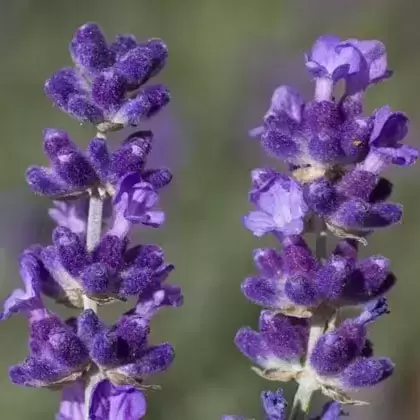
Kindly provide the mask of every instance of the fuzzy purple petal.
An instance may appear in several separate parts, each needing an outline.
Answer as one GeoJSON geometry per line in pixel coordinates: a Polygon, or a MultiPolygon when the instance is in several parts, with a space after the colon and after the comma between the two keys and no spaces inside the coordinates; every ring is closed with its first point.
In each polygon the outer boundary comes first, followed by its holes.
{"type": "Polygon", "coordinates": [[[330,35],[323,35],[317,39],[312,48],[306,55],[306,65],[310,73],[317,78],[330,78],[335,82],[342,78],[344,78],[351,74],[355,73],[359,70],[361,58],[360,53],[354,46],[342,42],[338,37],[330,35]]]}
{"type": "Polygon", "coordinates": [[[265,233],[272,232],[279,232],[285,235],[290,235],[302,233],[303,228],[303,219],[308,209],[303,197],[303,191],[300,185],[292,179],[279,175],[278,177],[274,177],[261,188],[254,188],[250,193],[250,201],[255,204],[258,210],[249,214],[244,219],[245,226],[253,232],[256,236],[261,236],[265,233]]]}
{"type": "Polygon", "coordinates": [[[348,366],[340,376],[340,381],[343,387],[346,388],[355,389],[367,387],[371,387],[388,378],[393,373],[394,365],[389,358],[363,358],[363,357],[356,360],[355,362],[348,366]]]}
{"type": "Polygon", "coordinates": [[[29,311],[42,308],[42,304],[39,292],[41,277],[43,274],[41,264],[42,264],[34,254],[29,249],[20,256],[20,274],[25,286],[25,290],[17,289],[11,293],[4,303],[4,308],[0,318],[2,320],[9,318],[13,314],[23,311],[29,314],[29,311]]]}
{"type": "Polygon", "coordinates": [[[102,380],[94,387],[91,398],[89,409],[89,418],[104,420],[139,420],[145,416],[147,409],[146,400],[142,392],[134,387],[125,385],[116,386],[107,380],[102,380]]]}

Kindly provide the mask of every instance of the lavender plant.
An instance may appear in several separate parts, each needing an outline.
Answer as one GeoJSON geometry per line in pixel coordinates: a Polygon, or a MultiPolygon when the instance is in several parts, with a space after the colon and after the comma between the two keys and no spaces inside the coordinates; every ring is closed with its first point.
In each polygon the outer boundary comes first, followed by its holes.
{"type": "MultiPolygon", "coordinates": [[[[259,319],[258,332],[246,326],[237,331],[235,342],[240,351],[254,363],[253,370],[265,379],[284,382],[295,380],[299,385],[288,417],[292,420],[308,418],[311,398],[318,391],[335,401],[326,407],[320,419],[336,419],[342,415],[340,404],[365,404],[350,397],[349,392],[373,386],[389,377],[395,369],[392,361],[385,357],[374,357],[372,343],[367,337],[367,325],[389,312],[384,295],[396,282],[389,260],[379,255],[358,260],[358,245],[367,243],[367,238],[378,229],[389,227],[401,221],[402,205],[388,202],[393,184],[380,174],[391,164],[405,167],[414,164],[418,157],[418,150],[401,142],[407,134],[408,118],[402,112],[392,111],[388,105],[378,108],[370,116],[364,113],[363,104],[364,94],[369,87],[390,77],[384,44],[375,40],[341,39],[328,35],[319,37],[305,57],[306,67],[315,81],[315,96],[307,103],[293,87],[280,86],[274,92],[262,125],[249,133],[259,139],[266,152],[288,164],[289,174],[283,174],[274,169],[256,169],[251,172],[252,184],[249,199],[256,209],[244,217],[244,225],[258,237],[271,233],[280,243],[283,249],[267,248],[254,250],[254,261],[259,273],[244,280],[242,290],[247,299],[263,308],[259,319]],[[339,322],[342,307],[362,307],[359,316],[339,322]],[[332,94],[338,81],[344,81],[345,89],[342,98],[335,98],[332,94]],[[327,249],[328,236],[338,237],[338,244],[329,256],[327,249]],[[316,235],[314,254],[303,236],[307,233],[316,235]]],[[[267,420],[286,419],[285,402],[281,395],[268,393],[263,399],[267,420]]]]}
{"type": "Polygon", "coordinates": [[[158,388],[145,382],[151,375],[166,370],[174,359],[174,350],[170,343],[150,344],[148,338],[153,317],[162,307],[182,305],[181,288],[164,283],[174,266],[165,262],[163,250],[159,246],[151,244],[130,244],[128,234],[133,226],[138,224],[158,228],[164,221],[164,213],[156,208],[161,189],[170,183],[172,176],[168,169],[146,169],[146,160],[152,146],[153,134],[149,131],[138,131],[132,134],[114,151],[110,153],[106,139],[108,133],[129,126],[135,126],[159,112],[170,100],[168,89],[160,84],[144,85],[163,68],[167,57],[167,48],[163,41],[154,38],[140,43],[131,35],[120,35],[109,45],[97,24],[87,23],[77,30],[70,44],[70,51],[74,66],[62,69],[52,75],[45,84],[45,92],[58,108],[82,122],[90,122],[96,126],[97,134],[89,143],[86,151],[80,150],[65,131],[50,128],[44,131],[44,151],[51,164],[47,167],[32,166],[25,175],[30,188],[36,193],[55,201],[49,214],[57,224],[52,235],[52,246],[35,245],[24,251],[20,259],[20,273],[26,289],[17,289],[6,299],[1,316],[3,320],[17,313],[25,313],[29,322],[29,356],[21,363],[10,368],[10,380],[17,385],[62,390],[62,399],[56,420],[111,419],[137,420],[146,414],[145,390],[158,388]],[[126,312],[110,327],[99,318],[98,308],[116,301],[126,301],[131,298],[136,300],[135,306],[126,312]],[[45,296],[71,308],[81,309],[80,315],[64,320],[45,307],[45,296]]]}

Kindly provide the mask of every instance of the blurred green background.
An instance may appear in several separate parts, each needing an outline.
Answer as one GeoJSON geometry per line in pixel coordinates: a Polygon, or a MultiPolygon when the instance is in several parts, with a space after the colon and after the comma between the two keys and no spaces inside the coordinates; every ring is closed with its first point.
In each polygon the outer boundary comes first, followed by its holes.
{"type": "MultiPolygon", "coordinates": [[[[262,389],[275,388],[276,383],[267,383],[251,372],[249,363],[234,347],[232,338],[241,325],[256,325],[259,308],[245,301],[239,289],[242,279],[253,272],[251,250],[269,241],[259,241],[241,226],[241,217],[249,208],[247,201],[250,169],[264,164],[279,165],[264,158],[257,144],[247,137],[247,130],[258,124],[267,107],[272,90],[279,84],[294,84],[310,97],[312,86],[303,66],[303,53],[321,33],[336,33],[342,37],[379,38],[388,46],[390,67],[396,71],[392,80],[369,91],[366,104],[369,110],[385,103],[404,111],[413,119],[409,142],[420,145],[415,135],[419,122],[418,79],[420,64],[418,13],[420,8],[415,0],[342,0],[118,0],[76,0],[70,1],[1,0],[0,29],[0,108],[3,148],[0,157],[0,221],[1,268],[0,295],[4,297],[19,284],[16,259],[20,251],[33,242],[48,243],[52,225],[46,214],[47,200],[31,195],[24,183],[24,170],[31,164],[46,163],[41,148],[41,132],[44,127],[66,128],[79,143],[85,144],[94,133],[90,126],[81,126],[53,107],[43,94],[43,83],[52,72],[70,63],[67,47],[75,28],[88,21],[99,22],[110,39],[117,33],[132,32],[139,38],[161,37],[169,44],[170,58],[167,68],[159,78],[169,85],[173,94],[172,104],[159,119],[142,127],[156,127],[156,147],[153,160],[172,166],[176,179],[163,198],[168,220],[162,231],[137,231],[137,240],[158,242],[166,249],[168,259],[178,267],[171,281],[183,286],[186,304],[181,308],[163,311],[154,324],[153,339],[173,341],[178,353],[172,370],[154,379],[164,390],[150,394],[148,420],[216,420],[224,413],[237,413],[260,419],[259,394],[262,389]]],[[[381,253],[390,258],[400,281],[390,295],[392,313],[372,328],[377,354],[392,356],[398,364],[396,374],[377,390],[358,396],[373,401],[369,407],[351,409],[351,419],[420,419],[420,391],[419,226],[418,222],[420,189],[418,168],[392,172],[396,186],[394,199],[406,205],[404,224],[389,231],[378,233],[363,252],[367,254],[381,253]]],[[[24,317],[16,317],[0,325],[0,406],[2,419],[52,419],[58,403],[58,394],[45,390],[22,389],[11,385],[7,377],[8,366],[22,360],[27,352],[27,326],[24,317]]],[[[110,320],[122,308],[107,309],[110,320]]],[[[288,384],[285,389],[289,399],[295,387],[288,384]]]]}

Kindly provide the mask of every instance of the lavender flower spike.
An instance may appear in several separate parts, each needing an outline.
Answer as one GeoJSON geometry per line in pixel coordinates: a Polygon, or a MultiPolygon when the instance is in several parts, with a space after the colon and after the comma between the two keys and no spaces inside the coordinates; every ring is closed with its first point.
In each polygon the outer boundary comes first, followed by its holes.
{"type": "MultiPolygon", "coordinates": [[[[249,197],[256,209],[244,217],[245,226],[257,237],[271,232],[281,246],[281,251],[275,247],[255,249],[253,256],[258,272],[242,281],[241,289],[247,299],[262,307],[257,331],[245,326],[239,329],[234,340],[237,347],[254,365],[252,369],[263,378],[283,382],[294,380],[299,384],[289,415],[290,420],[308,419],[312,394],[321,392],[332,400],[326,404],[322,413],[312,420],[334,420],[344,415],[341,404],[364,405],[363,401],[354,400],[348,393],[375,385],[393,375],[394,364],[388,357],[373,357],[373,344],[367,337],[367,325],[389,311],[384,295],[396,284],[396,277],[390,270],[390,261],[384,256],[376,255],[363,259],[358,259],[358,244],[368,245],[368,238],[378,229],[388,228],[402,222],[403,205],[388,201],[393,191],[393,183],[382,176],[382,171],[392,164],[405,168],[412,166],[419,158],[419,150],[404,143],[408,130],[408,117],[400,111],[394,111],[387,105],[380,106],[371,114],[365,114],[363,107],[364,91],[390,77],[385,46],[378,40],[341,39],[332,35],[323,35],[318,38],[305,57],[305,64],[315,83],[314,99],[306,101],[293,87],[282,85],[274,90],[269,107],[260,126],[250,131],[251,136],[260,138],[262,147],[271,155],[287,164],[289,172],[281,173],[273,169],[255,169],[252,173],[252,186],[249,197]],[[343,306],[364,306],[359,316],[338,323],[337,311],[343,306]],[[328,238],[331,234],[340,239],[336,249],[328,256],[328,238]],[[315,249],[313,253],[305,239],[305,234],[315,234],[315,249]],[[336,85],[342,79],[346,88],[341,98],[334,93],[336,85]]],[[[267,418],[283,418],[284,414],[271,414],[266,408],[267,418]]]]}
{"type": "Polygon", "coordinates": [[[167,48],[162,40],[150,39],[145,42],[138,43],[133,35],[119,35],[113,43],[108,44],[99,27],[93,23],[87,23],[77,30],[70,44],[70,51],[74,66],[63,68],[52,75],[45,84],[45,92],[58,108],[79,120],[91,122],[96,125],[99,132],[104,133],[122,128],[129,125],[137,126],[141,121],[149,118],[154,115],[170,101],[170,95],[168,89],[164,86],[159,84],[155,85],[143,86],[149,79],[157,74],[164,66],[168,53],[167,48]]]}
{"type": "Polygon", "coordinates": [[[27,387],[41,387],[62,391],[62,399],[55,420],[137,420],[144,417],[147,411],[146,390],[159,387],[149,382],[154,374],[167,370],[174,360],[175,352],[170,342],[151,343],[149,338],[153,316],[165,307],[177,307],[183,304],[181,289],[165,282],[175,266],[165,262],[163,249],[153,244],[130,244],[128,237],[133,226],[138,224],[159,228],[165,220],[163,211],[156,208],[162,188],[170,183],[173,174],[166,168],[148,168],[147,161],[153,142],[153,132],[146,130],[133,132],[113,152],[108,148],[106,133],[149,119],[168,103],[170,96],[167,88],[159,84],[145,86],[146,82],[163,69],[168,53],[166,45],[157,38],[140,43],[131,35],[120,35],[110,44],[96,24],[87,23],[76,31],[69,47],[74,66],[61,69],[50,77],[45,84],[45,92],[58,108],[82,122],[88,121],[96,126],[96,134],[88,143],[87,150],[81,150],[64,130],[50,128],[43,131],[43,147],[49,166],[31,166],[26,173],[26,181],[35,193],[54,200],[49,216],[58,225],[53,232],[51,245],[34,245],[24,251],[20,259],[20,273],[25,287],[11,293],[5,301],[0,320],[5,320],[15,314],[22,313],[29,319],[29,354],[23,361],[9,369],[9,377],[14,384],[27,387]],[[98,306],[120,301],[125,302],[132,298],[136,303],[134,307],[125,311],[114,325],[106,325],[98,316],[98,306]],[[80,310],[79,314],[65,320],[45,307],[45,296],[59,303],[80,310]]]}

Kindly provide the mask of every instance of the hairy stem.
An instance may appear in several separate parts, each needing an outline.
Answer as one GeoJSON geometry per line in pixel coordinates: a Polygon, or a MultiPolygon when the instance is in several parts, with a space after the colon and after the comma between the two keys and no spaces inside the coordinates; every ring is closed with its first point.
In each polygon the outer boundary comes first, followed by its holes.
{"type": "MultiPolygon", "coordinates": [[[[90,196],[87,228],[86,247],[88,252],[92,251],[100,241],[102,226],[103,200],[98,193],[95,192],[90,196]]],[[[92,375],[87,381],[85,391],[85,419],[89,420],[89,403],[92,390],[97,380],[96,375],[92,375]]],[[[83,296],[84,309],[90,309],[97,313],[97,303],[86,296],[83,296]]]]}
{"type": "MultiPolygon", "coordinates": [[[[305,377],[299,382],[299,386],[295,395],[289,420],[304,420],[308,418],[310,403],[313,394],[318,388],[316,383],[314,383],[311,375],[309,375],[306,381],[305,377]]],[[[315,313],[310,320],[310,330],[307,351],[306,350],[307,358],[305,366],[305,370],[309,363],[309,356],[311,353],[315,344],[319,338],[324,333],[329,320],[328,315],[324,313],[315,313]]],[[[325,223],[320,220],[316,220],[316,246],[315,253],[319,261],[324,261],[327,255],[327,235],[325,223]]]]}
{"type": "MultiPolygon", "coordinates": [[[[87,228],[86,247],[88,252],[93,251],[93,250],[99,242],[101,234],[102,226],[102,221],[103,201],[99,195],[94,193],[90,196],[87,228]]],[[[84,295],[83,299],[84,305],[84,309],[91,309],[96,312],[97,310],[97,303],[93,301],[84,295]]]]}

